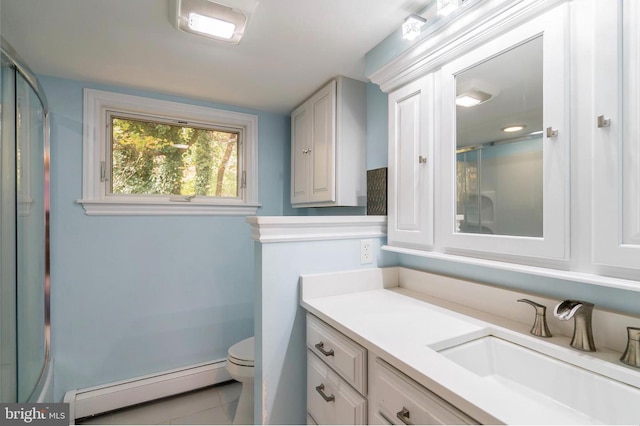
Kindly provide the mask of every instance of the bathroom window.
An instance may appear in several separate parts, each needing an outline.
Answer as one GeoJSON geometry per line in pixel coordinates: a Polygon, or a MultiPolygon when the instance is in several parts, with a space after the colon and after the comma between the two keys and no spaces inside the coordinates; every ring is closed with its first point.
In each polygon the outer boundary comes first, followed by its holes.
{"type": "Polygon", "coordinates": [[[176,214],[219,215],[254,215],[259,205],[257,201],[257,117],[252,115],[89,89],[85,89],[84,134],[85,143],[83,199],[79,200],[88,215],[176,214]]]}

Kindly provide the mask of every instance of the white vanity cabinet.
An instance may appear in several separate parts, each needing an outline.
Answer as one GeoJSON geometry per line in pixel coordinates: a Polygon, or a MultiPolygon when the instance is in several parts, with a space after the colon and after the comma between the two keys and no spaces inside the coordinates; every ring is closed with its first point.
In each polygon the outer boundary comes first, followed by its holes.
{"type": "Polygon", "coordinates": [[[637,280],[640,269],[640,28],[640,4],[635,0],[607,0],[594,2],[596,13],[594,42],[595,42],[594,114],[591,124],[594,133],[593,156],[593,254],[595,263],[607,267],[633,269],[637,280]]]}
{"type": "Polygon", "coordinates": [[[331,81],[291,113],[291,202],[293,207],[360,206],[366,205],[366,83],[340,76],[331,81]]]}
{"type": "Polygon", "coordinates": [[[433,243],[433,185],[434,169],[433,144],[434,120],[433,116],[434,90],[433,75],[430,74],[389,94],[389,149],[388,188],[389,192],[388,219],[388,244],[419,248],[429,248],[433,243]]]}
{"type": "Polygon", "coordinates": [[[372,390],[371,394],[370,409],[371,424],[422,424],[426,425],[443,424],[477,424],[477,422],[452,405],[410,378],[378,357],[370,370],[372,390]]]}
{"type": "Polygon", "coordinates": [[[443,399],[410,378],[371,352],[311,314],[307,314],[307,410],[308,424],[476,424],[476,421],[443,399]]]}
{"type": "Polygon", "coordinates": [[[367,424],[367,352],[364,348],[334,329],[308,313],[307,318],[307,413],[316,424],[367,424]]]}

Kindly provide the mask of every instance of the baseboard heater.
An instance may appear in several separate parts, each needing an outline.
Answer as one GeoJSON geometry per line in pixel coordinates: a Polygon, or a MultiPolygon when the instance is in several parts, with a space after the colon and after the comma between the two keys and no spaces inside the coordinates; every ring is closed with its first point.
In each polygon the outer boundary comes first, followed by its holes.
{"type": "Polygon", "coordinates": [[[75,420],[162,398],[179,394],[231,380],[226,368],[226,360],[223,359],[164,372],[89,388],[72,390],[65,393],[64,402],[70,404],[70,416],[71,424],[75,424],[75,420]]]}

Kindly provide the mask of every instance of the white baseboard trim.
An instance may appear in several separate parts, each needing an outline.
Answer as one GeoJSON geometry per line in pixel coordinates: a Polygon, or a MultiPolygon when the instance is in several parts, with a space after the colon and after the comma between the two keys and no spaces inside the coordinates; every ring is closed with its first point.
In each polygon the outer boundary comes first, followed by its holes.
{"type": "Polygon", "coordinates": [[[65,393],[64,402],[70,404],[70,415],[71,425],[77,419],[102,413],[178,394],[232,380],[226,368],[226,360],[222,359],[173,370],[89,388],[72,390],[65,393]]]}

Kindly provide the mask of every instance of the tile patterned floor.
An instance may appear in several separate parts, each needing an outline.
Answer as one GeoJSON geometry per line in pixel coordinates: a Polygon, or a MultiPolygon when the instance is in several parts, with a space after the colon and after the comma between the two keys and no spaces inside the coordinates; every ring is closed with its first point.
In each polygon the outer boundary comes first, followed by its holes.
{"type": "Polygon", "coordinates": [[[77,420],[75,424],[90,425],[220,425],[231,424],[241,390],[241,383],[231,381],[222,384],[183,394],[92,417],[77,420]]]}

